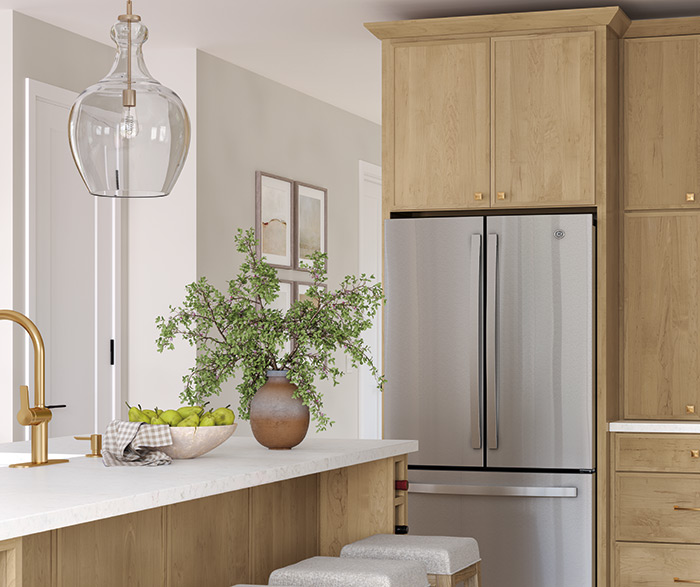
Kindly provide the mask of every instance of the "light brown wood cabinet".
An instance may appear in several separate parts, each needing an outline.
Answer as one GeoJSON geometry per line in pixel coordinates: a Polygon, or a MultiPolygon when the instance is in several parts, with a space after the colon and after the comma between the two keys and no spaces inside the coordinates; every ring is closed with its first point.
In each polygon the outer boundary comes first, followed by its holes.
{"type": "Polygon", "coordinates": [[[630,210],[700,208],[700,122],[698,118],[700,87],[700,36],[692,36],[628,39],[623,42],[623,179],[625,208],[630,210]]]}
{"type": "Polygon", "coordinates": [[[682,419],[697,420],[700,416],[700,296],[700,212],[680,211],[676,212],[626,213],[624,221],[624,314],[623,337],[624,417],[632,419],[682,419]]]}
{"type": "Polygon", "coordinates": [[[471,207],[488,207],[490,203],[490,39],[475,39],[458,42],[412,43],[395,48],[396,95],[395,110],[396,180],[395,207],[401,209],[449,209],[471,207]]]}
{"type": "Polygon", "coordinates": [[[385,60],[385,75],[390,75],[388,105],[390,122],[383,136],[393,162],[393,192],[390,205],[392,210],[437,210],[493,207],[582,206],[595,204],[595,82],[596,72],[595,31],[544,34],[395,43],[385,60]]]}
{"type": "Polygon", "coordinates": [[[671,586],[680,582],[695,583],[700,580],[700,476],[700,436],[679,434],[641,434],[617,433],[614,440],[616,467],[614,489],[615,542],[614,553],[615,564],[614,587],[653,586],[671,586]]]}
{"type": "Polygon", "coordinates": [[[496,198],[492,200],[494,206],[532,206],[593,205],[595,201],[595,34],[592,31],[493,38],[493,182],[496,198]]]}

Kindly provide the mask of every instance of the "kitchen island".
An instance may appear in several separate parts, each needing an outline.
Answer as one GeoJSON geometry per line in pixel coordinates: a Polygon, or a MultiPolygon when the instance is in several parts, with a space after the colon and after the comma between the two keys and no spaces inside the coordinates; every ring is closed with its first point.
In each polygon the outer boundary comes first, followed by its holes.
{"type": "MultiPolygon", "coordinates": [[[[396,523],[405,523],[405,494],[394,490],[394,480],[405,475],[405,454],[417,451],[417,441],[343,440],[310,438],[291,451],[268,451],[251,438],[235,437],[205,456],[160,467],[104,467],[100,458],[72,457],[69,463],[31,469],[0,468],[0,587],[16,587],[229,586],[239,583],[266,583],[271,570],[316,555],[337,555],[344,544],[375,533],[392,533],[396,523]]],[[[71,438],[50,439],[49,454],[84,454],[89,446],[71,438]]],[[[29,452],[28,442],[0,445],[0,462],[10,461],[9,453],[29,452]]]]}

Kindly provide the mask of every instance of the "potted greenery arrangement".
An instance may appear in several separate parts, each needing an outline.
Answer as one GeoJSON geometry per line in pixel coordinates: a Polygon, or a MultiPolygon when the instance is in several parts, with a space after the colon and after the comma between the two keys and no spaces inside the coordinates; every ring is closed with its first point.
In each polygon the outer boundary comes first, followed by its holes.
{"type": "Polygon", "coordinates": [[[189,405],[200,405],[207,397],[220,394],[222,384],[237,372],[241,375],[239,415],[243,419],[250,419],[253,433],[258,441],[269,448],[290,448],[303,440],[311,417],[320,431],[334,424],[323,410],[323,399],[315,384],[315,379],[330,380],[336,385],[343,373],[335,364],[334,354],[338,349],[349,355],[353,367],[367,365],[381,387],[383,380],[374,364],[368,346],[360,339],[384,300],[380,283],[371,284],[372,276],[346,276],[335,291],[326,290],[326,254],[313,253],[310,273],[313,283],[302,300],[294,302],[286,313],[271,307],[280,290],[276,270],[256,256],[256,241],[253,229],[239,231],[235,237],[236,249],[246,256],[236,276],[230,280],[226,292],[219,291],[204,278],[186,286],[186,297],[181,307],[170,306],[170,316],[155,319],[159,334],[157,345],[159,352],[174,348],[174,339],[179,336],[198,349],[195,364],[183,378],[184,389],[179,398],[189,405]],[[283,408],[285,397],[291,407],[283,408]]]}

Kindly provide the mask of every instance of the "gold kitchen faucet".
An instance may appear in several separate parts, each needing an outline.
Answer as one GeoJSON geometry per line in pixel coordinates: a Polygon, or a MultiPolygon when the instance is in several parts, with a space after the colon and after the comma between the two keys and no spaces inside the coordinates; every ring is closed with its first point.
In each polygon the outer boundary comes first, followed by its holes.
{"type": "Polygon", "coordinates": [[[8,320],[16,323],[23,327],[29,335],[32,341],[34,350],[34,370],[35,386],[34,390],[35,408],[29,408],[29,391],[27,386],[20,386],[20,409],[17,415],[18,422],[24,426],[31,426],[31,462],[12,464],[10,468],[25,468],[69,462],[67,459],[48,459],[48,423],[52,417],[50,409],[45,406],[45,347],[39,330],[31,320],[21,313],[11,310],[0,310],[0,320],[8,320]]]}

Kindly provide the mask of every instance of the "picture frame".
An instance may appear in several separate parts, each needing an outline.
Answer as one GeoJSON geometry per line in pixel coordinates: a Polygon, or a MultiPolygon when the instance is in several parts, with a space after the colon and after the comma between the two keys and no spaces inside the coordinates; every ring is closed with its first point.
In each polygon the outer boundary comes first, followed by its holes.
{"type": "Polygon", "coordinates": [[[316,250],[327,254],[328,228],[327,195],[327,189],[309,184],[294,181],[294,204],[295,218],[294,227],[295,231],[294,244],[294,269],[308,271],[311,264],[309,255],[316,250]]]}
{"type": "Polygon", "coordinates": [[[294,180],[260,171],[256,171],[255,235],[258,242],[256,251],[258,258],[265,257],[269,265],[277,268],[292,269],[294,264],[295,221],[294,202],[294,180]]]}
{"type": "MultiPolygon", "coordinates": [[[[315,285],[311,282],[298,281],[294,281],[294,300],[295,302],[303,300],[304,295],[306,290],[315,285]]],[[[327,286],[321,286],[321,289],[325,290],[327,286]]]]}

